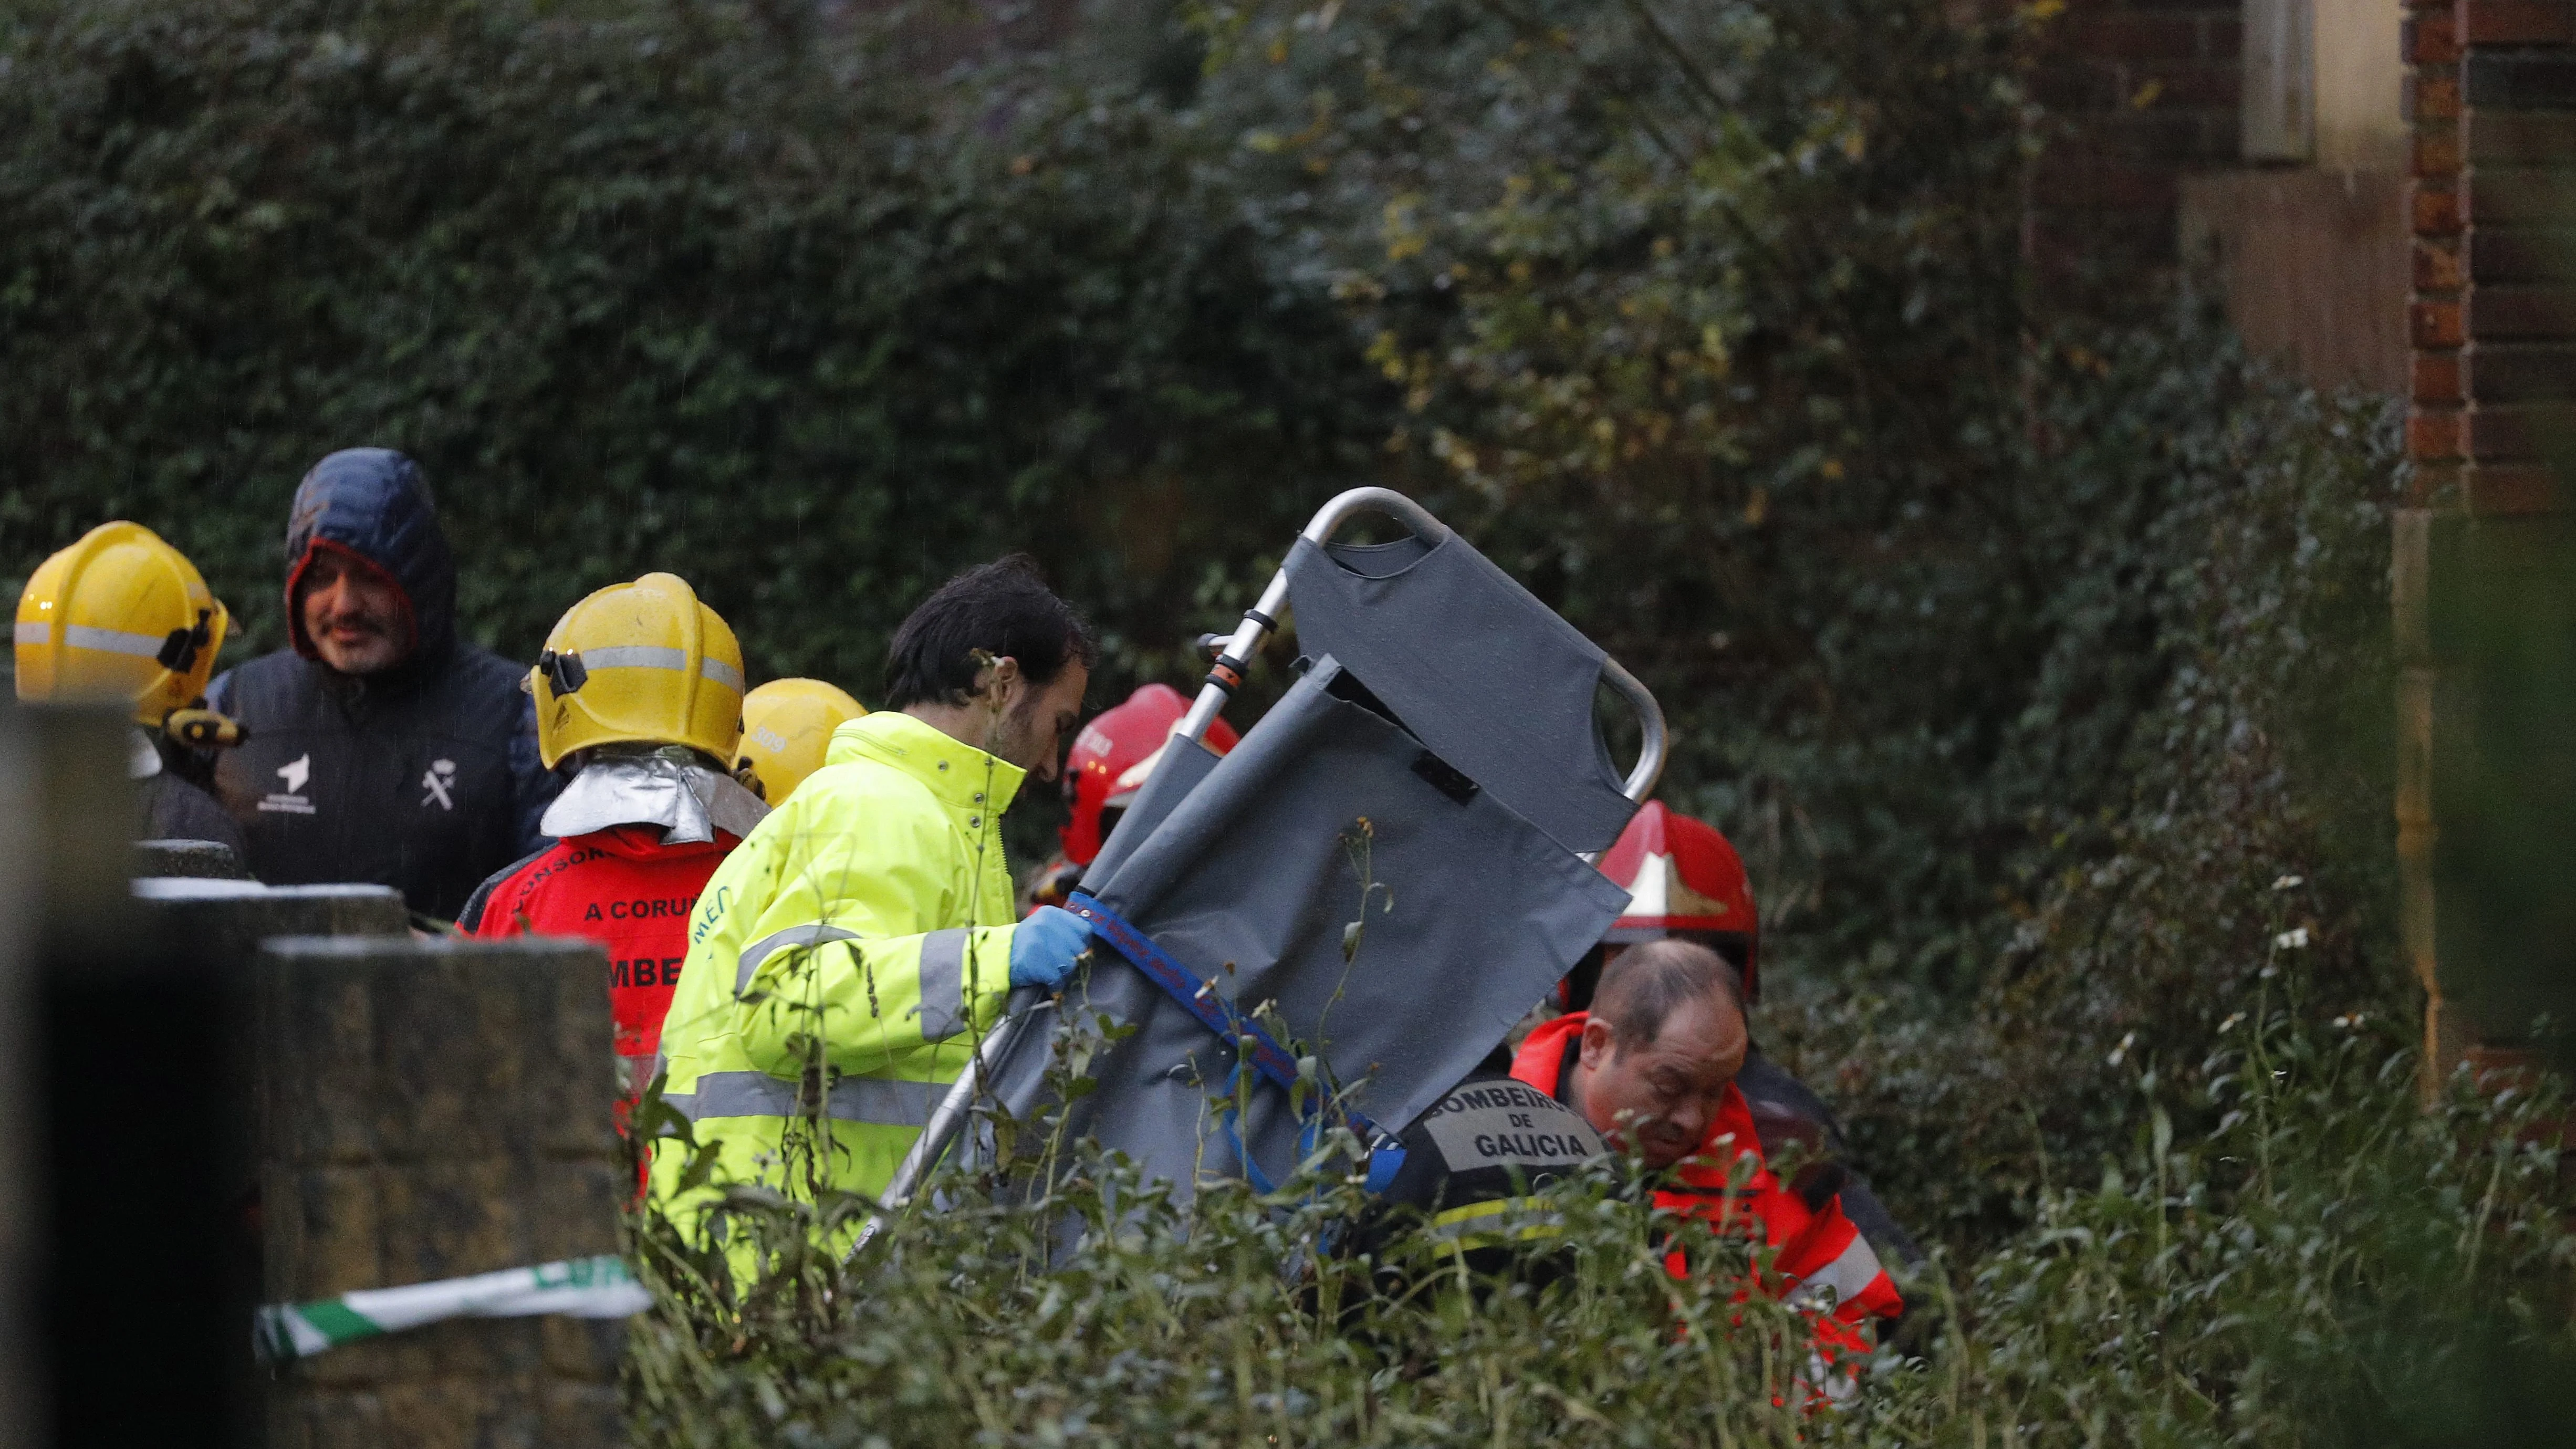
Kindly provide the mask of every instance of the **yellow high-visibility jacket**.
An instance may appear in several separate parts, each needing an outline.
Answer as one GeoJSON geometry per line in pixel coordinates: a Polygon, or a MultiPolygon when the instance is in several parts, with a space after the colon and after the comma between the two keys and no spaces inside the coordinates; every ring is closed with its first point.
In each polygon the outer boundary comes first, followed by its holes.
{"type": "Polygon", "coordinates": [[[656,1152],[651,1181],[656,1204],[687,1231],[703,1231],[703,1211],[725,1183],[755,1183],[808,1199],[817,1187],[877,1195],[1004,1006],[1016,909],[998,824],[1025,772],[901,713],[885,711],[842,724],[832,736],[826,763],[753,830],[710,879],[690,917],[689,950],[663,1031],[667,1101],[692,1120],[698,1141],[719,1143],[712,1186],[681,1190],[686,1153],[669,1144],[656,1152]]]}

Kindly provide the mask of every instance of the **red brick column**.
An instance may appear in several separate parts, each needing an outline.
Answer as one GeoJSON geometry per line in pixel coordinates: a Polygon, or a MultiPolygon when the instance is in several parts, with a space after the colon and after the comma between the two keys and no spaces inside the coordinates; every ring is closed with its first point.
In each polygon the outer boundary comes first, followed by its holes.
{"type": "Polygon", "coordinates": [[[2459,51],[2462,216],[2467,254],[2465,503],[2474,514],[2515,515],[2554,512],[2561,506],[2542,456],[2552,430],[2568,423],[2576,380],[2576,203],[2576,0],[2458,0],[2453,24],[2459,51]]]}
{"type": "Polygon", "coordinates": [[[2412,356],[2407,440],[2414,471],[2409,503],[2427,505],[2455,500],[2460,482],[2463,436],[2466,257],[2462,233],[2460,87],[2451,0],[2412,0],[2405,25],[2406,111],[2413,128],[2409,208],[2414,292],[2407,317],[2412,356]]]}
{"type": "Polygon", "coordinates": [[[2396,518],[2394,600],[2400,682],[2398,816],[2403,947],[2427,994],[2425,1053],[2429,1081],[2481,1052],[2477,1032],[2446,987],[2461,975],[2438,910],[2434,854],[2443,812],[2444,762],[2461,755],[2474,680],[2467,678],[2442,605],[2472,573],[2512,569],[2563,506],[2543,457],[2576,419],[2576,96],[2576,0],[2409,0],[2406,25],[2407,109],[2412,128],[2409,455],[2413,470],[2407,505],[2396,518]]]}

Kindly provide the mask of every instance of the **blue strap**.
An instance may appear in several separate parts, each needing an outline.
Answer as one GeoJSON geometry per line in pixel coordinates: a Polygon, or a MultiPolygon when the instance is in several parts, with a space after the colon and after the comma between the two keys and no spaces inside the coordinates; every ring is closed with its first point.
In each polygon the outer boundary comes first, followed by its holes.
{"type": "Polygon", "coordinates": [[[1372,1195],[1382,1195],[1389,1190],[1407,1160],[1407,1149],[1391,1143],[1373,1150],[1369,1159],[1364,1189],[1372,1195]]]}
{"type": "MultiPolygon", "coordinates": [[[[1111,945],[1201,1023],[1239,1052],[1237,1071],[1245,1060],[1294,1099],[1298,1081],[1296,1061],[1259,1023],[1241,1014],[1213,982],[1203,981],[1127,920],[1079,889],[1071,894],[1065,908],[1090,923],[1096,936],[1111,945]]],[[[1335,1107],[1364,1141],[1379,1142],[1390,1140],[1367,1116],[1338,1103],[1335,1107]]],[[[1251,1165],[1237,1137],[1237,1157],[1251,1165]]],[[[1300,1116],[1311,1119],[1315,1108],[1311,1102],[1300,1116]]]]}

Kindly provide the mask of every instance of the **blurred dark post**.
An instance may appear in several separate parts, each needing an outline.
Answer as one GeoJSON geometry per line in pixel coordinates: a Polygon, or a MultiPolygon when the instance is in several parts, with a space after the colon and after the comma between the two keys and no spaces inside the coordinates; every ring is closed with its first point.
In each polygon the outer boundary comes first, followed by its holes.
{"type": "Polygon", "coordinates": [[[2413,294],[2409,308],[2412,494],[2395,527],[2395,600],[2401,672],[2399,830],[2404,948],[2427,994],[2427,1086],[2465,1062],[2507,1074],[2527,1061],[2533,1012],[2547,1008],[2566,1026],[2575,1003],[2576,765],[2576,602],[2565,451],[2576,407],[2576,0],[2513,4],[2408,0],[2406,50],[2414,164],[2409,200],[2413,294]]]}
{"type": "Polygon", "coordinates": [[[33,1193],[11,1195],[8,1212],[31,1214],[36,1250],[30,1361],[39,1365],[34,1405],[8,1421],[27,1442],[96,1445],[240,1442],[255,1420],[243,1326],[252,1305],[237,1198],[243,1165],[240,1050],[247,1040],[244,981],[211,968],[185,941],[163,945],[127,894],[138,801],[127,774],[131,727],[121,710],[7,709],[5,732],[22,860],[9,877],[34,917],[34,972],[18,974],[27,1007],[5,1060],[33,1067],[33,1193]]]}
{"type": "Polygon", "coordinates": [[[0,816],[19,822],[19,828],[0,834],[0,1446],[38,1445],[46,1442],[37,1273],[43,1260],[39,1198],[46,1181],[37,1171],[37,1074],[32,1057],[35,966],[38,960],[38,872],[48,844],[28,722],[17,709],[0,707],[0,816]]]}
{"type": "MultiPolygon", "coordinates": [[[[133,906],[164,958],[224,982],[226,1019],[221,1081],[204,1089],[222,1105],[222,1180],[212,1185],[226,1211],[229,1298],[248,1312],[261,1292],[262,1208],[257,1148],[259,1064],[254,1060],[250,1002],[260,943],[270,937],[325,934],[401,938],[409,934],[409,916],[399,891],[376,885],[263,886],[251,880],[202,875],[139,878],[132,885],[133,906]]],[[[266,1373],[253,1359],[244,1327],[223,1344],[237,1378],[237,1443],[261,1443],[266,1373]]],[[[136,847],[137,865],[216,868],[231,859],[229,850],[202,842],[147,842],[136,847]]]]}
{"type": "MultiPolygon", "coordinates": [[[[271,940],[260,965],[259,1036],[265,1091],[262,1145],[269,1301],[287,1304],[619,1251],[618,1210],[635,1187],[611,1125],[616,1086],[604,955],[597,944],[562,940],[362,939],[271,940]]],[[[618,1322],[547,1318],[454,1320],[334,1348],[289,1367],[271,1395],[270,1434],[275,1449],[461,1449],[486,1445],[609,1446],[622,1438],[615,1379],[624,1333],[618,1322]]]]}

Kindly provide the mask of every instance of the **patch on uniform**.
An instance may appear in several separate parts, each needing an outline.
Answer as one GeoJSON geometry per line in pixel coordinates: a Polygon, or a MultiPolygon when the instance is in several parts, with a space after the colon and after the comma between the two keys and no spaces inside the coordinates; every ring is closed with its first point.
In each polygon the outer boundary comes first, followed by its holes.
{"type": "Polygon", "coordinates": [[[1524,1167],[1573,1166],[1605,1152],[1601,1139],[1580,1114],[1523,1083],[1506,1080],[1463,1086],[1440,1100],[1423,1117],[1418,1125],[1432,1137],[1452,1174],[1488,1167],[1524,1167]]]}

